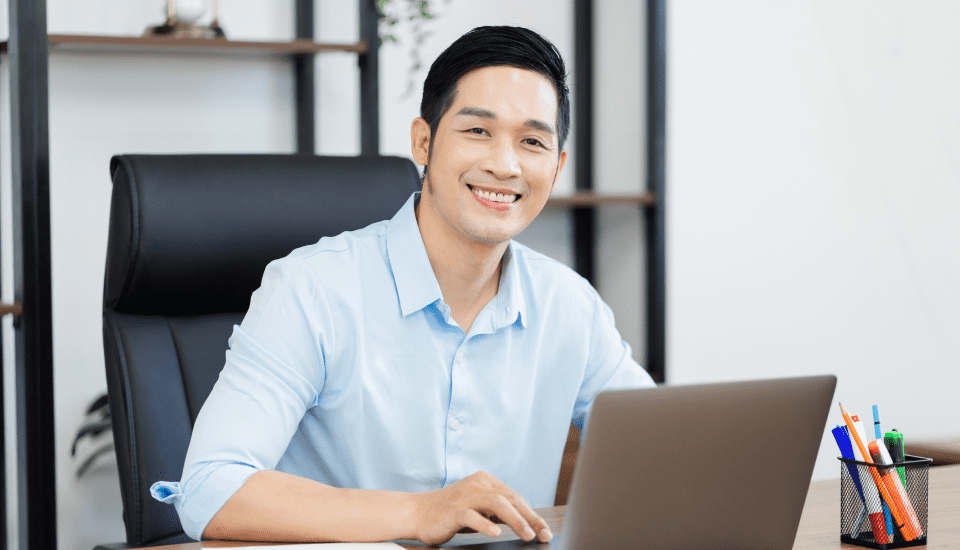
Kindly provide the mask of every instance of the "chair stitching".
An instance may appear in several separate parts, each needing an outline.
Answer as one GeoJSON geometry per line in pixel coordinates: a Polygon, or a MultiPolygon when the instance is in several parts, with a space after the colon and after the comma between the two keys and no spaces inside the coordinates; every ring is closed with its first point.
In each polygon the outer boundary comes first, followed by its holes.
{"type": "Polygon", "coordinates": [[[116,343],[116,351],[120,366],[121,384],[125,401],[125,406],[128,419],[128,449],[131,455],[131,469],[133,477],[132,489],[133,493],[133,518],[134,544],[140,544],[142,539],[139,481],[139,469],[138,465],[133,412],[126,355],[116,319],[111,318],[110,322],[116,343]]]}
{"type": "Polygon", "coordinates": [[[184,366],[180,351],[176,334],[172,327],[170,321],[167,317],[163,317],[171,336],[171,338],[177,359],[177,364],[181,378],[181,387],[183,388],[184,400],[186,404],[192,431],[193,425],[193,413],[187,390],[187,380],[184,371],[184,366]]]}
{"type": "Polygon", "coordinates": [[[139,257],[140,239],[140,228],[139,224],[140,212],[140,204],[138,198],[138,189],[137,176],[132,163],[129,160],[125,155],[121,157],[121,161],[126,168],[128,174],[130,194],[131,209],[131,248],[128,257],[129,265],[120,294],[121,299],[128,293],[135,272],[139,257]]]}

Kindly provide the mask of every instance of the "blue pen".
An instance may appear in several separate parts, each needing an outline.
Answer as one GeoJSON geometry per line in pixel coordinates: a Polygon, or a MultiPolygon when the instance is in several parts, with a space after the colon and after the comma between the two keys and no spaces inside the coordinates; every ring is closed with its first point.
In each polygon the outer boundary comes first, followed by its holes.
{"type": "MultiPolygon", "coordinates": [[[[854,538],[858,538],[863,522],[867,516],[866,500],[863,491],[858,471],[856,466],[848,463],[846,465],[863,504],[857,517],[854,521],[850,536],[854,538]]],[[[839,448],[842,457],[851,460],[855,460],[852,444],[845,428],[837,425],[832,431],[839,448]]]]}
{"type": "MultiPolygon", "coordinates": [[[[892,515],[886,502],[882,502],[885,522],[888,534],[891,540],[893,540],[894,532],[892,521],[892,515]]],[[[877,440],[883,441],[880,416],[879,414],[878,405],[873,405],[872,408],[874,420],[875,435],[877,440]]]]}
{"type": "MultiPolygon", "coordinates": [[[[845,428],[841,426],[837,425],[832,431],[839,448],[842,457],[849,460],[855,460],[855,456],[853,451],[852,444],[845,428]]],[[[847,466],[848,470],[860,496],[864,503],[866,503],[859,475],[856,466],[848,463],[847,466]]]]}
{"type": "Polygon", "coordinates": [[[874,420],[875,438],[882,440],[883,438],[881,427],[881,423],[877,404],[872,406],[874,420]]]}

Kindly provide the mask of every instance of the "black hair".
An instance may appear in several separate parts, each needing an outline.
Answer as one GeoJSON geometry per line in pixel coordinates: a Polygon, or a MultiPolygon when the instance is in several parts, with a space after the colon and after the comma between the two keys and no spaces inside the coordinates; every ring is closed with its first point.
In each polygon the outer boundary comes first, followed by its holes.
{"type": "Polygon", "coordinates": [[[570,119],[570,105],[565,66],[562,57],[554,45],[536,32],[522,27],[500,26],[485,26],[475,28],[462,36],[447,48],[432,64],[424,83],[420,114],[429,124],[431,132],[431,147],[440,120],[453,104],[460,78],[471,70],[493,66],[511,66],[536,72],[551,81],[556,91],[558,102],[556,126],[559,144],[558,155],[562,150],[569,131],[570,119]]]}

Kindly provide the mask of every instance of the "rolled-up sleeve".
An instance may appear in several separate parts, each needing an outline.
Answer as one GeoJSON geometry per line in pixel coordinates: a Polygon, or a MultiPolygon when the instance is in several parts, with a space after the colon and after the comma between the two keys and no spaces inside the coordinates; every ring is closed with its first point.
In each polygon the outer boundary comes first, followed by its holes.
{"type": "Polygon", "coordinates": [[[313,273],[300,259],[289,257],[271,263],[266,269],[261,287],[252,295],[250,308],[241,325],[235,327],[230,339],[224,369],[197,417],[180,482],[161,481],[150,487],[153,498],[174,504],[186,534],[199,541],[208,523],[233,494],[257,471],[274,468],[282,456],[308,408],[312,406],[323,385],[325,370],[325,355],[333,346],[332,330],[322,330],[322,326],[332,327],[313,273]]]}
{"type": "Polygon", "coordinates": [[[648,373],[632,357],[631,347],[621,337],[615,326],[613,312],[596,294],[592,319],[590,326],[590,347],[587,368],[576,400],[572,422],[582,430],[586,424],[594,400],[598,393],[604,390],[656,387],[655,383],[648,373]]]}

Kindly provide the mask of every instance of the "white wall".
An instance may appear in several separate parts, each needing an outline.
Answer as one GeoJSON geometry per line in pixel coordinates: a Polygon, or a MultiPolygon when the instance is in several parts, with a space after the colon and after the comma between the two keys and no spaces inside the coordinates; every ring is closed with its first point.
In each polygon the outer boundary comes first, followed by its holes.
{"type": "MultiPolygon", "coordinates": [[[[65,550],[86,550],[99,543],[125,540],[115,459],[109,455],[89,474],[79,481],[73,472],[95,446],[81,445],[78,460],[69,456],[70,445],[89,402],[106,389],[100,319],[110,185],[107,167],[111,155],[129,152],[289,152],[294,149],[293,86],[290,62],[277,58],[186,54],[54,52],[50,56],[50,139],[54,365],[59,547],[65,550]]],[[[418,114],[420,87],[428,66],[446,45],[468,29],[481,24],[517,24],[534,28],[556,43],[572,71],[572,15],[569,3],[552,0],[496,1],[455,0],[433,3],[441,16],[429,25],[432,34],[422,50],[424,68],[413,77],[417,87],[408,97],[408,41],[381,49],[381,152],[409,157],[409,124],[418,114]]],[[[616,11],[640,12],[629,0],[603,3],[598,26],[617,25],[618,33],[596,33],[603,52],[623,46],[623,67],[597,67],[599,102],[596,115],[604,130],[598,137],[598,188],[617,192],[639,189],[639,128],[625,121],[643,111],[639,106],[639,53],[628,51],[639,42],[639,29],[616,11]]],[[[639,358],[638,213],[610,207],[601,214],[601,242],[620,251],[612,256],[601,250],[599,288],[616,313],[621,330],[639,358]]],[[[355,154],[359,151],[357,71],[356,55],[333,53],[317,56],[318,151],[324,154],[355,154]]],[[[162,0],[131,2],[127,0],[47,0],[49,33],[136,35],[162,20],[162,0]]],[[[231,39],[287,40],[293,36],[293,1],[234,0],[221,3],[221,22],[231,39]]],[[[571,264],[568,212],[549,209],[520,237],[524,243],[571,264]]],[[[358,39],[356,1],[316,0],[317,39],[348,42],[358,39]]],[[[12,298],[12,239],[10,208],[10,149],[0,145],[0,197],[2,240],[3,298],[12,298]]],[[[9,320],[5,320],[5,384],[8,511],[16,510],[14,401],[9,320]]],[[[9,144],[10,124],[8,92],[0,92],[0,144],[9,144]]],[[[568,141],[570,156],[556,192],[572,192],[576,143],[568,141]]],[[[0,90],[9,90],[9,62],[0,57],[0,90]]],[[[0,29],[7,28],[8,2],[0,0],[0,29]]],[[[11,517],[8,532],[16,534],[17,517],[11,517]]]]}
{"type": "MultiPolygon", "coordinates": [[[[759,0],[717,1],[671,1],[668,13],[667,235],[668,265],[668,379],[677,383],[829,373],[839,376],[835,398],[869,420],[871,404],[879,404],[886,429],[897,427],[908,439],[960,433],[957,389],[960,385],[960,185],[960,59],[960,5],[955,2],[834,1],[770,2],[759,0]]],[[[826,431],[815,471],[816,478],[839,477],[835,444],[826,431]]],[[[827,428],[843,422],[834,404],[827,428]]]]}

